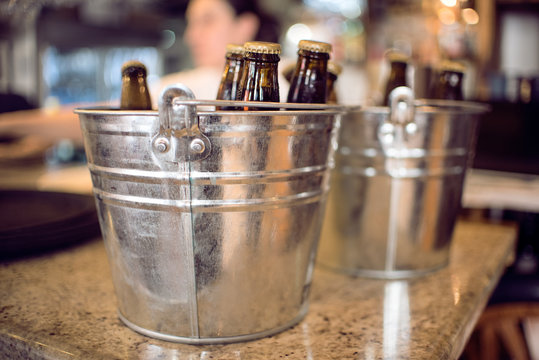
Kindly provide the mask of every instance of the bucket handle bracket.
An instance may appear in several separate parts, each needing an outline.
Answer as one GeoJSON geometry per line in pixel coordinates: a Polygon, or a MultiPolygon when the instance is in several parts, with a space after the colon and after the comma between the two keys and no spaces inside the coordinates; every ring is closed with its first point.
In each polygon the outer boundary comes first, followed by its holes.
{"type": "Polygon", "coordinates": [[[159,99],[159,118],[160,128],[158,133],[152,139],[152,149],[155,155],[160,159],[164,161],[174,162],[185,161],[196,161],[204,159],[209,156],[211,149],[211,143],[207,137],[200,131],[196,109],[196,105],[189,105],[182,103],[182,100],[193,100],[195,97],[191,90],[181,84],[175,84],[164,89],[159,99]]]}
{"type": "Polygon", "coordinates": [[[419,131],[418,126],[414,120],[415,118],[414,94],[412,89],[408,87],[403,86],[395,88],[390,94],[389,99],[389,108],[390,112],[388,117],[381,125],[378,130],[378,138],[386,155],[389,156],[398,156],[399,153],[406,152],[408,145],[409,138],[414,136],[419,131]]]}

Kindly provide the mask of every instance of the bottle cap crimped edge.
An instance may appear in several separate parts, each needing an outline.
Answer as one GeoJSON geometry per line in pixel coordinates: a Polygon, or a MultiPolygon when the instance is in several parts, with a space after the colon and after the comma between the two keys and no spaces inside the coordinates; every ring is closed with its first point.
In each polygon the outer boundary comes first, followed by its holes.
{"type": "Polygon", "coordinates": [[[245,52],[250,52],[266,54],[281,54],[281,45],[277,43],[268,42],[254,41],[246,42],[243,47],[245,52]]]}
{"type": "Polygon", "coordinates": [[[230,43],[231,44],[227,44],[226,49],[227,54],[243,54],[244,52],[244,48],[243,46],[238,44],[234,44],[230,43]]]}
{"type": "Polygon", "coordinates": [[[328,43],[310,40],[300,40],[298,44],[298,49],[310,51],[314,52],[329,53],[332,51],[332,45],[328,43]]]}

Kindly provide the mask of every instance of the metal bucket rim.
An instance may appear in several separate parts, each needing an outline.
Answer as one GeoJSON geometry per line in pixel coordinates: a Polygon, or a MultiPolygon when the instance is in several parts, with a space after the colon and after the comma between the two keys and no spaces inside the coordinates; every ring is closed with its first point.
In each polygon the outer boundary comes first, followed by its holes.
{"type": "MultiPolygon", "coordinates": [[[[307,113],[312,114],[325,114],[329,115],[345,113],[346,107],[342,105],[326,104],[291,103],[271,102],[239,101],[213,100],[196,100],[174,99],[174,105],[203,106],[203,109],[197,109],[198,115],[207,115],[211,114],[216,115],[244,114],[263,115],[298,115],[307,113]],[[213,110],[209,111],[206,107],[242,107],[272,109],[276,110],[250,110],[246,111],[242,110],[213,110]]],[[[139,115],[158,116],[159,110],[125,110],[102,106],[79,107],[73,111],[77,114],[125,115],[139,115]]]]}
{"type": "MultiPolygon", "coordinates": [[[[490,106],[486,104],[468,101],[443,100],[425,99],[418,99],[414,101],[415,111],[422,113],[462,113],[473,114],[484,113],[490,111],[490,106]]],[[[365,108],[349,107],[347,108],[347,112],[359,112],[377,114],[390,114],[390,109],[386,106],[370,106],[365,108]]]]}

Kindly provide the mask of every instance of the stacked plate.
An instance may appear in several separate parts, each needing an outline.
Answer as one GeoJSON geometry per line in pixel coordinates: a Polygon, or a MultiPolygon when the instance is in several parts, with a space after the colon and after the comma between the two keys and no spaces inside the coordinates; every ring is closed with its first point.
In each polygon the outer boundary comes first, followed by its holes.
{"type": "Polygon", "coordinates": [[[91,196],[68,193],[16,190],[1,190],[0,195],[0,259],[4,259],[27,255],[35,254],[81,242],[99,236],[100,232],[94,200],[91,196]]]}

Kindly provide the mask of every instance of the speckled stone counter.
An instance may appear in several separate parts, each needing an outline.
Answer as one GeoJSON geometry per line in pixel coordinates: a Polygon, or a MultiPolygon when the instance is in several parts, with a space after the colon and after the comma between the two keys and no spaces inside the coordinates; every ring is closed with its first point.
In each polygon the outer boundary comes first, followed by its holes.
{"type": "Polygon", "coordinates": [[[315,273],[309,312],[303,321],[291,329],[271,337],[244,343],[206,346],[184,345],[156,340],[137,334],[122,324],[117,315],[115,297],[104,247],[100,239],[48,255],[0,264],[0,358],[5,359],[323,359],[454,359],[460,354],[491,292],[512,256],[516,232],[511,226],[460,222],[456,229],[449,267],[424,277],[406,281],[388,281],[347,277],[317,267],[315,273]]]}

